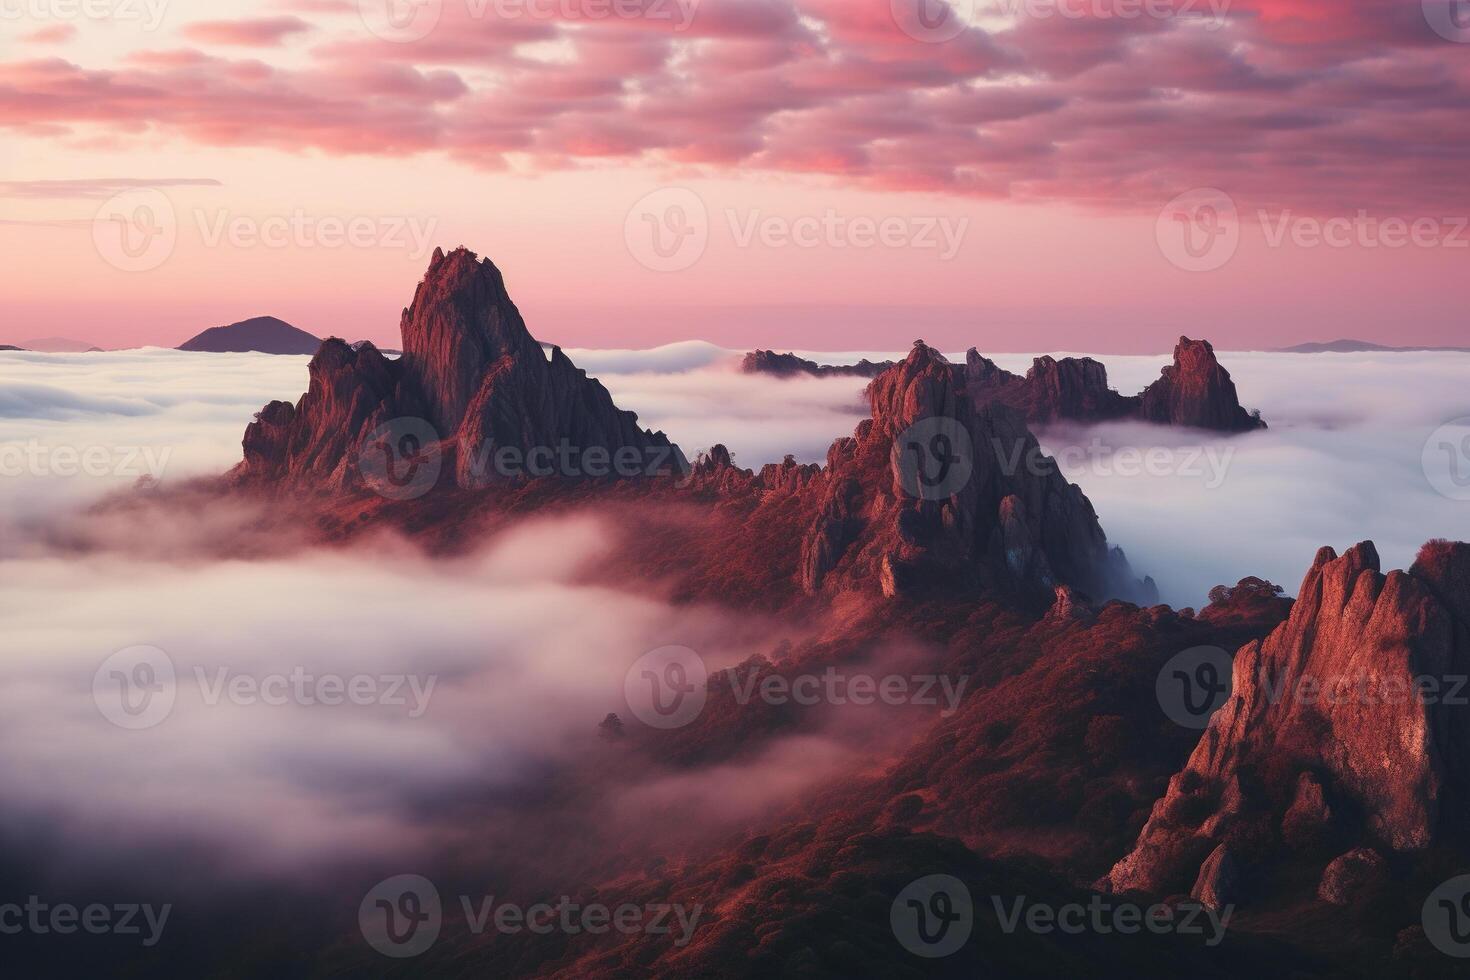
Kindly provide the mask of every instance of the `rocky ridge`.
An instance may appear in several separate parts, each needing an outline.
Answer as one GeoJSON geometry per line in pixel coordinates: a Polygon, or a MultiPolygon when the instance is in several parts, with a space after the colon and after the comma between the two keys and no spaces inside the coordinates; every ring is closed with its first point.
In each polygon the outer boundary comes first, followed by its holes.
{"type": "Polygon", "coordinates": [[[1413,854],[1464,832],[1470,729],[1462,680],[1470,671],[1470,545],[1432,541],[1409,570],[1382,573],[1374,545],[1365,541],[1339,556],[1330,547],[1320,550],[1287,620],[1262,640],[1249,643],[1235,654],[1230,697],[1213,717],[1183,770],[1173,777],[1131,851],[1114,866],[1104,883],[1112,889],[1167,893],[1196,881],[1194,892],[1221,890],[1214,871],[1224,863],[1247,880],[1289,849],[1306,854],[1319,846],[1357,854],[1336,864],[1323,888],[1335,896],[1348,867],[1376,872],[1376,854],[1413,854]]]}
{"type": "MultiPolygon", "coordinates": [[[[1136,396],[1125,396],[1109,387],[1105,365],[1090,357],[1037,357],[1024,377],[1005,370],[970,347],[964,365],[955,369],[962,374],[967,396],[978,406],[1001,404],[1016,410],[1030,424],[1048,424],[1064,421],[1092,423],[1126,419],[1228,432],[1245,432],[1267,427],[1263,420],[1242,408],[1230,373],[1220,365],[1210,342],[1181,337],[1175,349],[1173,363],[1163,369],[1160,378],[1136,396]]],[[[741,367],[746,373],[764,373],[779,377],[845,375],[874,376],[891,362],[876,364],[865,360],[853,366],[821,366],[791,355],[759,350],[746,355],[741,367]]]]}
{"type": "Polygon", "coordinates": [[[426,275],[401,319],[403,356],[391,361],[368,342],[354,348],[336,337],[325,341],[309,365],[310,389],[296,405],[276,400],[265,407],[244,434],[244,460],[232,475],[239,483],[354,491],[364,489],[359,455],[387,438],[389,455],[435,454],[450,462],[459,486],[482,486],[513,474],[490,462],[495,452],[508,449],[523,462],[537,446],[552,450],[564,444],[609,461],[622,450],[634,470],[667,473],[681,469],[684,459],[664,434],[639,428],[635,414],[618,409],[603,386],[574,365],[558,347],[545,355],[507,294],[502,275],[491,262],[462,247],[448,254],[436,249],[426,275]]]}

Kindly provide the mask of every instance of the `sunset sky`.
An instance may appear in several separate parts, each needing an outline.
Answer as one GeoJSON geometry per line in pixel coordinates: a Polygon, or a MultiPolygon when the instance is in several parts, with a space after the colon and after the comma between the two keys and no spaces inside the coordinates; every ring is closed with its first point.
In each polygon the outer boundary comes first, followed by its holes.
{"type": "Polygon", "coordinates": [[[1158,352],[1184,332],[1232,349],[1351,337],[1398,344],[1470,344],[1464,292],[1470,260],[1470,3],[1430,0],[955,0],[949,16],[932,0],[285,0],[0,0],[0,252],[5,259],[2,343],[58,334],[103,346],[175,345],[205,327],[271,313],[313,332],[397,343],[397,320],[434,247],[465,245],[496,261],[536,335],[565,345],[630,348],[698,338],[737,348],[898,349],[919,336],[948,349],[1158,352]]]}

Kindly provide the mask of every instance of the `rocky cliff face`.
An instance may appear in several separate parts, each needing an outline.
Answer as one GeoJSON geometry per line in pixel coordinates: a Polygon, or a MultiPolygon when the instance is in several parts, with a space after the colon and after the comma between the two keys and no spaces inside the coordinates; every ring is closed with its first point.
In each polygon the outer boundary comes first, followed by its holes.
{"type": "Polygon", "coordinates": [[[245,432],[245,459],[233,474],[238,481],[304,485],[337,490],[361,490],[360,456],[383,427],[392,424],[391,438],[405,439],[390,452],[433,452],[452,462],[459,485],[473,487],[527,475],[634,476],[679,472],[685,463],[677,448],[664,435],[639,428],[635,414],[619,410],[603,386],[580,370],[556,347],[548,357],[531,335],[507,293],[499,269],[462,248],[446,255],[437,249],[412,304],[402,315],[403,356],[390,361],[369,344],[354,348],[337,339],[326,340],[310,364],[310,388],[295,407],[281,401],[269,404],[245,432]]]}
{"type": "Polygon", "coordinates": [[[1399,852],[1421,851],[1437,841],[1447,827],[1463,825],[1468,738],[1464,679],[1470,666],[1470,544],[1428,544],[1411,570],[1381,573],[1373,544],[1363,543],[1340,555],[1323,548],[1305,579],[1289,618],[1262,641],[1247,644],[1235,655],[1231,696],[1214,716],[1184,769],[1172,779],[1133,849],[1107,876],[1110,887],[1165,893],[1199,877],[1216,890],[1211,872],[1224,864],[1246,876],[1288,847],[1301,852],[1321,842],[1399,852]],[[1196,875],[1205,854],[1217,856],[1196,875]]]}
{"type": "Polygon", "coordinates": [[[1024,378],[1007,372],[971,348],[964,370],[967,393],[979,405],[997,403],[1007,405],[1019,412],[1031,423],[1042,424],[1062,421],[1101,422],[1131,415],[1136,407],[1136,400],[1126,398],[1109,387],[1105,365],[1091,358],[1056,358],[1045,356],[1036,358],[1024,378]]]}
{"type": "MultiPolygon", "coordinates": [[[[1265,423],[1242,408],[1230,374],[1219,364],[1210,343],[1181,337],[1172,364],[1164,369],[1160,378],[1137,396],[1125,396],[1109,387],[1105,365],[1092,358],[1037,357],[1024,377],[1008,372],[973,348],[968,351],[965,365],[956,369],[969,399],[977,406],[1000,404],[1018,411],[1027,423],[1046,424],[1062,421],[1092,423],[1129,418],[1161,424],[1240,433],[1265,427],[1265,423]]],[[[891,365],[890,361],[876,364],[865,360],[853,366],[823,366],[792,356],[758,350],[746,355],[741,370],[783,377],[851,374],[873,377],[891,365]]]]}
{"type": "Polygon", "coordinates": [[[1210,343],[1181,337],[1171,365],[1163,369],[1161,377],[1137,396],[1123,396],[1109,387],[1105,366],[1092,358],[1036,358],[1024,378],[1005,371],[971,348],[964,371],[970,397],[979,404],[998,403],[1009,405],[1024,415],[1028,422],[1043,424],[1059,421],[1098,422],[1129,418],[1161,424],[1239,433],[1265,427],[1265,423],[1242,408],[1232,379],[1217,360],[1210,343]]]}
{"type": "Polygon", "coordinates": [[[976,407],[966,395],[961,374],[936,351],[919,342],[905,360],[875,379],[867,390],[873,416],[860,424],[853,437],[833,443],[821,484],[817,515],[802,543],[801,580],[807,592],[842,591],[877,582],[885,595],[931,595],[966,587],[1030,595],[1051,602],[1059,585],[1070,585],[1091,596],[1153,598],[1151,584],[1133,582],[1121,553],[1110,549],[1085,494],[1064,479],[1017,415],[1000,406],[976,407]]]}
{"type": "MultiPolygon", "coordinates": [[[[372,347],[327,340],[310,364],[310,389],[295,406],[279,401],[266,406],[244,434],[245,459],[233,475],[240,483],[353,492],[369,487],[397,500],[420,495],[435,483],[398,497],[369,480],[364,463],[374,452],[406,479],[453,479],[460,488],[480,488],[507,476],[499,462],[505,452],[526,465],[540,449],[556,475],[582,476],[594,449],[604,465],[626,461],[636,475],[687,475],[686,492],[754,511],[766,523],[791,528],[760,560],[794,565],[794,584],[807,594],[861,591],[916,598],[987,592],[1026,597],[1044,611],[1063,585],[1086,597],[1157,601],[1152,582],[1135,582],[1120,551],[1110,548],[1089,501],[1041,451],[1022,419],[1003,405],[978,405],[967,394],[965,373],[920,341],[905,360],[878,375],[868,387],[872,416],[831,446],[825,468],[786,459],[753,472],[738,468],[720,445],[689,467],[665,436],[640,429],[633,414],[617,410],[606,390],[553,347],[548,357],[527,330],[495,266],[462,249],[435,257],[402,321],[403,355],[392,361],[372,347]],[[556,451],[567,445],[577,453],[577,471],[564,472],[556,451]]],[[[1107,391],[1100,364],[1063,365],[1042,358],[1048,385],[1069,405],[1107,391]]]]}
{"type": "Polygon", "coordinates": [[[1158,423],[1235,432],[1264,428],[1266,423],[1242,409],[1230,373],[1220,365],[1209,342],[1181,337],[1175,350],[1173,364],[1163,369],[1162,376],[1141,393],[1137,416],[1144,420],[1158,423]]]}

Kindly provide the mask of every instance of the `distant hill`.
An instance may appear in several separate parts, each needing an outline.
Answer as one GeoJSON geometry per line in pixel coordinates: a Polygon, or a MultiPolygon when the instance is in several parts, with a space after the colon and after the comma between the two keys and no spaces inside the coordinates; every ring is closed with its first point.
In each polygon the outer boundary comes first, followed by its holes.
{"type": "Polygon", "coordinates": [[[180,345],[178,350],[197,352],[257,352],[286,355],[315,355],[321,346],[322,340],[275,317],[263,316],[208,329],[180,345]]]}
{"type": "Polygon", "coordinates": [[[19,349],[48,353],[68,353],[97,352],[101,349],[85,342],[63,337],[57,337],[53,336],[22,341],[19,349]]]}
{"type": "Polygon", "coordinates": [[[9,345],[0,345],[0,351],[21,351],[25,349],[20,347],[9,345]]]}
{"type": "Polygon", "coordinates": [[[1308,343],[1280,349],[1276,352],[1311,354],[1316,353],[1397,352],[1470,352],[1470,347],[1433,347],[1411,346],[1399,347],[1382,345],[1364,341],[1349,339],[1340,339],[1331,342],[1308,343]]]}

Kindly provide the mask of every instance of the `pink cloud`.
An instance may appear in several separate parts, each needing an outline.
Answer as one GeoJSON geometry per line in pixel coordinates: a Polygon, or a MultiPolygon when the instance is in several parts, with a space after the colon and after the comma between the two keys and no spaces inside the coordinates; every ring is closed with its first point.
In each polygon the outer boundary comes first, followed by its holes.
{"type": "Polygon", "coordinates": [[[29,43],[44,44],[62,43],[73,39],[77,33],[75,25],[63,23],[48,26],[23,36],[22,40],[29,43]]]}
{"type": "Polygon", "coordinates": [[[291,35],[311,31],[312,25],[298,17],[285,16],[272,18],[226,21],[203,21],[185,25],[182,30],[185,36],[196,42],[240,46],[270,47],[280,45],[291,35]]]}
{"type": "MultiPolygon", "coordinates": [[[[476,18],[467,4],[446,1],[438,28],[416,43],[371,38],[360,26],[309,50],[306,67],[213,57],[197,51],[136,51],[116,68],[90,68],[60,60],[0,64],[0,126],[74,136],[79,125],[114,134],[167,132],[203,143],[388,155],[441,152],[484,168],[503,168],[506,153],[522,153],[543,170],[603,160],[825,174],[854,185],[1129,206],[1153,206],[1192,186],[1220,186],[1243,202],[1337,210],[1391,206],[1412,211],[1462,200],[1470,137],[1462,123],[1470,98],[1465,50],[1434,35],[1415,3],[1370,0],[1327,8],[1307,0],[1238,0],[1213,31],[1191,18],[1101,16],[1032,18],[992,33],[973,27],[945,44],[924,43],[899,30],[886,4],[830,0],[755,0],[700,4],[682,32],[671,18],[476,18]]],[[[184,29],[195,40],[272,45],[310,25],[294,17],[196,24],[184,29]]],[[[298,2],[289,8],[308,15],[338,6],[298,2]]]]}

